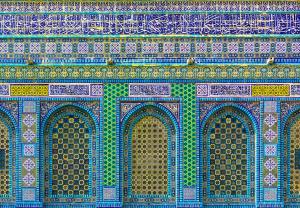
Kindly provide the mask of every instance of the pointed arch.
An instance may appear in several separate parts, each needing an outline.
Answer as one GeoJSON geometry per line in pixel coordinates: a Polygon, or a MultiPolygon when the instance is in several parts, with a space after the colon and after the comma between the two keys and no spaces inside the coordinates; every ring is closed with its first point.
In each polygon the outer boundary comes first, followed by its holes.
{"type": "Polygon", "coordinates": [[[235,106],[230,106],[223,105],[212,110],[209,116],[203,121],[203,125],[201,126],[202,152],[203,157],[202,159],[203,173],[202,177],[203,191],[203,200],[205,204],[216,203],[239,203],[242,197],[244,202],[254,203],[255,183],[255,126],[252,120],[244,110],[235,106]]]}
{"type": "Polygon", "coordinates": [[[148,103],[137,106],[133,109],[125,116],[121,126],[122,150],[123,162],[122,166],[123,184],[123,199],[124,203],[175,203],[176,191],[176,139],[179,134],[177,121],[170,111],[163,106],[158,104],[152,104],[148,103]]]}
{"type": "Polygon", "coordinates": [[[68,104],[61,106],[50,112],[43,124],[43,128],[44,146],[43,144],[45,165],[44,174],[44,201],[47,202],[92,202],[96,201],[97,185],[96,177],[97,171],[97,161],[98,161],[96,148],[97,144],[97,129],[95,120],[89,112],[77,105],[68,104]]]}

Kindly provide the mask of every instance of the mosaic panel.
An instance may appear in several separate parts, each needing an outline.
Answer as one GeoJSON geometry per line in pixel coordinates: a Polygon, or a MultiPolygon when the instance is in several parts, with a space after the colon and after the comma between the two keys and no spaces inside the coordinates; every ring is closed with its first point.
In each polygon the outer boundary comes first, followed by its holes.
{"type": "Polygon", "coordinates": [[[34,85],[30,84],[32,85],[11,85],[10,92],[11,96],[48,96],[48,86],[46,85],[34,85]]]}
{"type": "Polygon", "coordinates": [[[52,134],[52,195],[89,195],[89,149],[89,143],[90,133],[88,127],[85,123],[79,116],[70,115],[59,119],[53,127],[52,134]]]}
{"type": "Polygon", "coordinates": [[[33,113],[24,113],[22,116],[22,124],[23,122],[22,129],[22,142],[27,143],[32,143],[36,142],[36,136],[37,119],[37,115],[33,113]]]}
{"type": "Polygon", "coordinates": [[[45,164],[45,175],[44,179],[45,199],[46,202],[52,202],[56,201],[63,202],[92,202],[96,200],[96,187],[97,182],[96,177],[97,168],[96,133],[95,124],[91,116],[86,112],[76,107],[70,105],[70,106],[60,108],[52,113],[52,114],[47,121],[44,134],[45,144],[45,160],[50,160],[50,164],[45,164]]]}
{"type": "Polygon", "coordinates": [[[203,127],[203,187],[204,203],[210,203],[215,202],[220,203],[224,202],[237,203],[243,198],[243,203],[249,203],[254,202],[254,177],[255,173],[254,158],[254,142],[255,134],[252,121],[250,119],[245,113],[240,110],[233,107],[223,107],[210,116],[203,127]]]}
{"type": "MultiPolygon", "coordinates": [[[[233,13],[225,14],[219,13],[215,14],[205,13],[132,13],[129,14],[99,13],[90,14],[86,13],[79,14],[77,13],[33,13],[19,14],[15,14],[2,14],[0,17],[0,34],[4,36],[19,35],[149,35],[166,34],[170,35],[179,34],[204,35],[239,34],[247,34],[251,35],[256,34],[300,34],[299,23],[300,15],[297,13],[253,13],[249,14],[245,13],[233,13]]],[[[24,49],[21,45],[15,45],[21,53],[24,49]]],[[[72,46],[70,46],[65,53],[70,51],[72,46]]]]}
{"type": "Polygon", "coordinates": [[[98,2],[86,0],[76,1],[68,1],[60,0],[53,2],[44,1],[40,2],[30,2],[23,0],[19,0],[15,1],[9,1],[1,2],[0,12],[42,12],[46,11],[61,12],[86,12],[109,11],[114,12],[119,11],[126,12],[149,11],[187,11],[191,12],[200,11],[213,11],[217,12],[221,11],[225,11],[229,12],[234,11],[289,11],[300,11],[300,4],[296,1],[283,2],[281,1],[262,1],[264,0],[256,1],[206,1],[192,0],[185,2],[178,0],[174,0],[171,4],[166,2],[157,1],[146,2],[148,1],[127,1],[119,2],[112,1],[98,2]]]}
{"type": "Polygon", "coordinates": [[[144,83],[146,84],[129,84],[129,96],[142,97],[163,97],[170,96],[171,92],[171,88],[170,84],[148,84],[144,83]]]}
{"type": "Polygon", "coordinates": [[[25,187],[35,187],[37,183],[37,178],[36,174],[37,170],[36,163],[36,159],[32,157],[28,158],[23,158],[22,161],[22,186],[25,187]]]}
{"type": "Polygon", "coordinates": [[[109,186],[116,185],[116,162],[115,164],[116,158],[116,120],[116,98],[119,97],[128,96],[128,84],[105,84],[104,87],[104,144],[104,155],[106,156],[104,159],[104,185],[109,186]]]}
{"type": "Polygon", "coordinates": [[[171,89],[171,95],[175,97],[181,97],[183,101],[183,115],[184,113],[182,130],[183,132],[183,170],[184,168],[183,182],[184,186],[196,186],[196,157],[195,159],[196,151],[196,95],[196,86],[193,84],[172,84],[171,89]]]}
{"type": "Polygon", "coordinates": [[[288,85],[253,85],[252,88],[252,96],[289,96],[290,94],[290,86],[288,85]]]}
{"type": "Polygon", "coordinates": [[[103,190],[103,199],[106,200],[115,200],[116,198],[116,189],[114,188],[110,188],[104,187],[103,190]]]}
{"type": "Polygon", "coordinates": [[[127,203],[138,202],[142,203],[175,202],[175,188],[176,180],[175,182],[176,167],[175,163],[176,153],[176,134],[174,125],[166,113],[155,107],[145,106],[133,114],[126,122],[123,131],[123,200],[127,203]]]}
{"type": "Polygon", "coordinates": [[[267,201],[276,201],[277,197],[277,189],[275,188],[267,188],[269,189],[264,189],[264,200],[267,201]]]}
{"type": "Polygon", "coordinates": [[[132,164],[132,193],[135,194],[159,194],[157,195],[167,194],[168,190],[168,132],[166,128],[162,122],[158,118],[147,116],[140,120],[136,123],[132,130],[132,152],[132,156],[131,160],[132,164]]]}
{"type": "Polygon", "coordinates": [[[63,84],[51,84],[49,87],[49,95],[51,96],[55,95],[68,96],[89,96],[89,85],[79,84],[71,84],[67,85],[63,84]]]}
{"type": "Polygon", "coordinates": [[[0,95],[3,96],[8,96],[9,94],[9,85],[3,84],[1,85],[0,86],[0,95]]]}
{"type": "Polygon", "coordinates": [[[35,201],[36,199],[36,193],[35,189],[29,188],[24,189],[26,188],[22,189],[22,200],[25,201],[35,201]]]}
{"type": "Polygon", "coordinates": [[[300,69],[295,65],[285,64],[287,65],[271,65],[267,66],[255,65],[213,65],[202,65],[186,66],[176,65],[172,66],[168,65],[162,65],[148,66],[144,64],[141,66],[135,66],[137,65],[128,66],[124,65],[120,66],[92,65],[86,66],[4,66],[0,67],[0,79],[10,80],[13,79],[35,79],[42,80],[65,79],[79,79],[88,80],[100,79],[106,82],[109,80],[142,79],[181,79],[214,80],[218,79],[227,80],[238,79],[242,80],[249,79],[257,80],[262,79],[270,80],[283,79],[291,79],[300,77],[300,69]]]}
{"type": "MultiPolygon", "coordinates": [[[[0,40],[0,63],[6,64],[10,63],[23,64],[29,64],[26,62],[29,58],[36,64],[59,64],[63,63],[92,64],[105,64],[108,59],[112,58],[114,63],[119,64],[136,64],[153,63],[186,64],[189,57],[193,57],[196,64],[211,63],[257,63],[266,64],[268,57],[274,57],[276,63],[291,63],[300,57],[300,39],[295,37],[269,38],[265,38],[259,37],[255,38],[217,37],[170,37],[137,37],[133,38],[129,37],[91,38],[62,38],[58,37],[54,38],[34,38],[14,39],[8,38],[0,40]],[[32,51],[33,44],[37,50],[32,51]],[[23,50],[18,50],[21,45],[23,50]],[[249,48],[250,44],[252,48],[250,52],[249,48]],[[17,43],[19,47],[15,47],[17,43]]],[[[7,93],[7,89],[3,86],[2,94],[7,93]]]]}
{"type": "Polygon", "coordinates": [[[242,122],[238,119],[230,115],[225,115],[215,120],[213,125],[210,128],[210,154],[209,152],[210,158],[210,179],[210,195],[227,195],[231,196],[242,195],[247,195],[247,134],[247,130],[242,122]]]}
{"type": "Polygon", "coordinates": [[[277,190],[279,177],[278,170],[277,146],[278,144],[278,124],[277,101],[266,101],[264,103],[263,126],[262,133],[264,148],[263,165],[262,169],[263,174],[262,178],[263,182],[263,199],[266,201],[277,201],[277,190]]]}
{"type": "Polygon", "coordinates": [[[35,113],[36,111],[36,102],[32,101],[23,101],[23,112],[26,113],[35,113]]]}

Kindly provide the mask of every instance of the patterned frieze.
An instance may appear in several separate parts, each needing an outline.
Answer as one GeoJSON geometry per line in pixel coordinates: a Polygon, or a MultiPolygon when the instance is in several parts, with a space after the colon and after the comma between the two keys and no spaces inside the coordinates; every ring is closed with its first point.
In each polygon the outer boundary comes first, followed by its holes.
{"type": "Polygon", "coordinates": [[[70,96],[73,97],[75,96],[86,97],[103,96],[103,84],[66,84],[48,83],[46,84],[0,84],[0,89],[2,89],[0,96],[39,96],[62,97],[66,97],[70,96]]]}
{"type": "Polygon", "coordinates": [[[100,2],[86,0],[76,1],[65,1],[61,0],[55,1],[36,1],[15,0],[11,1],[5,1],[0,3],[0,12],[42,12],[46,11],[53,12],[87,12],[108,11],[113,12],[118,11],[122,12],[131,11],[183,11],[234,11],[300,11],[300,6],[298,1],[266,1],[262,0],[258,1],[202,1],[196,0],[198,1],[191,0],[187,2],[179,0],[171,1],[122,1],[98,1],[100,2]]]}
{"type": "Polygon", "coordinates": [[[42,82],[55,79],[62,80],[79,80],[101,80],[101,82],[110,82],[114,80],[123,81],[130,79],[155,79],[157,80],[164,79],[181,82],[182,79],[209,81],[239,79],[242,83],[245,79],[260,80],[266,81],[265,80],[294,79],[300,77],[300,68],[296,65],[279,65],[276,64],[272,65],[194,65],[190,66],[176,65],[120,65],[113,66],[103,65],[92,65],[88,66],[78,65],[36,66],[4,66],[0,67],[0,80],[7,82],[7,80],[12,80],[20,82],[24,79],[42,82]]]}
{"type": "Polygon", "coordinates": [[[0,39],[0,63],[25,63],[29,58],[37,64],[70,63],[106,63],[107,59],[112,58],[115,63],[186,63],[186,59],[190,57],[194,57],[197,64],[218,62],[233,63],[255,62],[266,63],[266,59],[270,57],[274,57],[276,63],[285,62],[287,59],[292,60],[300,57],[300,38],[247,38],[243,37],[239,38],[213,37],[175,37],[155,37],[132,38],[128,37],[116,38],[20,38],[13,39],[9,38],[0,39]]]}
{"type": "Polygon", "coordinates": [[[58,14],[49,14],[45,13],[33,14],[4,14],[0,15],[0,35],[4,36],[19,35],[116,35],[172,35],[176,34],[181,35],[233,35],[240,34],[244,35],[263,34],[300,34],[300,14],[296,13],[286,13],[282,14],[278,13],[253,13],[249,14],[241,13],[234,14],[184,13],[174,13],[162,14],[156,13],[152,14],[148,13],[112,14],[113,13],[81,14],[66,14],[62,13],[58,14]]]}
{"type": "Polygon", "coordinates": [[[218,83],[216,84],[213,83],[209,84],[197,84],[197,96],[200,97],[299,97],[300,93],[299,94],[300,85],[298,84],[282,83],[284,84],[256,84],[252,83],[246,84],[242,83],[226,84],[218,83]]]}
{"type": "Polygon", "coordinates": [[[167,97],[171,96],[171,85],[167,83],[160,84],[156,84],[147,83],[143,84],[129,84],[129,96],[140,97],[167,97]]]}

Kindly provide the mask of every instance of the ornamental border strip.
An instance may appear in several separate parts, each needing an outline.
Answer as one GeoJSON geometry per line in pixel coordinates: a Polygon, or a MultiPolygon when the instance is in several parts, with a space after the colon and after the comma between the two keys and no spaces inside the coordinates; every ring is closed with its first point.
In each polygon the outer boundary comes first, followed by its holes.
{"type": "Polygon", "coordinates": [[[92,83],[102,82],[100,83],[147,82],[180,82],[184,83],[191,82],[229,82],[243,82],[247,83],[256,82],[299,82],[298,77],[300,77],[300,68],[296,65],[279,65],[276,64],[272,65],[215,65],[193,66],[169,66],[165,65],[159,66],[155,65],[137,66],[101,66],[97,65],[87,66],[17,66],[6,66],[0,67],[0,81],[4,83],[21,83],[36,82],[40,83],[55,82],[75,82],[71,79],[76,79],[76,82],[86,82],[87,80],[92,83]]]}

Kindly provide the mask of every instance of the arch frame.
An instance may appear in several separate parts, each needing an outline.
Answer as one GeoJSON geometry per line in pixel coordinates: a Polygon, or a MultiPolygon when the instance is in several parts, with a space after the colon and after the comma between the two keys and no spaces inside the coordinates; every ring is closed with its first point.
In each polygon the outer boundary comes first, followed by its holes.
{"type": "MultiPolygon", "coordinates": [[[[99,202],[100,198],[100,189],[98,188],[100,185],[100,160],[101,152],[99,147],[101,142],[102,134],[101,126],[102,120],[102,115],[100,115],[100,120],[99,122],[90,108],[76,102],[72,102],[62,103],[51,108],[43,118],[41,122],[40,129],[40,139],[41,137],[40,146],[40,160],[43,161],[45,157],[45,137],[46,127],[49,121],[53,126],[53,121],[50,120],[52,115],[58,112],[62,109],[69,107],[74,108],[82,112],[81,117],[84,118],[84,112],[88,115],[92,121],[92,124],[90,124],[89,128],[93,129],[92,126],[94,127],[95,131],[95,138],[96,146],[94,151],[96,156],[96,183],[95,188],[96,192],[95,196],[95,201],[84,201],[79,203],[90,205],[99,202]]],[[[45,202],[45,194],[44,196],[45,188],[44,189],[45,181],[44,179],[45,175],[45,170],[44,163],[40,163],[40,175],[39,173],[40,181],[40,187],[39,185],[40,193],[40,199],[43,204],[52,205],[63,204],[78,203],[76,202],[71,202],[72,198],[63,198],[70,201],[62,201],[56,200],[58,201],[45,202]]],[[[101,100],[95,100],[100,102],[100,110],[102,113],[102,104],[101,100]]],[[[79,197],[74,197],[73,199],[82,199],[79,197]]],[[[93,140],[92,135],[89,140],[93,140]]],[[[91,145],[89,153],[93,147],[91,145]]],[[[91,170],[89,167],[89,173],[91,170]]],[[[73,113],[69,115],[74,115],[73,113]]]]}
{"type": "MultiPolygon", "coordinates": [[[[175,168],[176,169],[175,180],[175,202],[169,203],[161,203],[158,205],[173,205],[180,200],[180,196],[182,196],[182,180],[181,182],[182,174],[182,158],[183,154],[181,150],[182,144],[182,128],[181,130],[182,122],[182,103],[181,98],[135,98],[124,97],[120,98],[117,98],[117,139],[117,150],[118,158],[116,162],[117,171],[119,174],[119,181],[117,187],[117,193],[118,199],[121,203],[123,200],[123,141],[123,133],[126,129],[126,125],[131,117],[133,115],[134,115],[144,108],[149,107],[155,108],[166,114],[168,118],[172,124],[175,130],[175,155],[176,153],[175,163],[177,164],[175,168]],[[121,120],[121,109],[120,104],[126,102],[135,102],[139,103],[127,112],[121,120]],[[171,102],[179,104],[179,117],[177,118],[169,109],[159,103],[167,103],[171,102]]],[[[151,206],[150,204],[142,203],[133,203],[136,205],[146,205],[151,206]]]]}
{"type": "MultiPolygon", "coordinates": [[[[202,121],[200,121],[200,113],[201,115],[200,108],[201,102],[212,102],[212,100],[208,100],[204,99],[204,100],[198,98],[197,101],[197,133],[197,151],[198,149],[197,159],[199,166],[198,188],[200,197],[200,203],[203,205],[207,204],[204,200],[203,190],[204,186],[203,185],[203,177],[204,171],[202,170],[204,157],[203,150],[204,128],[211,117],[212,116],[219,111],[227,107],[235,109],[239,111],[245,115],[249,120],[251,122],[254,133],[253,136],[254,136],[253,140],[254,156],[249,155],[249,157],[255,164],[259,162],[255,156],[260,153],[258,149],[255,151],[259,143],[258,139],[260,138],[259,136],[260,126],[259,122],[246,107],[242,106],[237,103],[235,103],[230,100],[224,100],[222,103],[218,101],[214,102],[213,106],[208,113],[204,116],[202,121]]],[[[246,206],[252,206],[256,204],[257,200],[257,196],[259,195],[259,190],[254,190],[253,202],[229,202],[233,205],[238,205],[242,203],[246,206]]],[[[253,181],[254,185],[254,189],[258,189],[259,183],[259,176],[256,169],[253,181]]],[[[225,202],[210,202],[213,204],[224,205],[228,205],[228,203],[224,201],[225,202]]],[[[251,143],[251,141],[246,141],[249,142],[251,143]]],[[[250,183],[252,182],[250,179],[250,183]]],[[[227,115],[227,113],[224,114],[227,115]]],[[[250,175],[251,178],[251,172],[250,175]]],[[[251,170],[251,165],[250,168],[251,170]]]]}
{"type": "Polygon", "coordinates": [[[294,206],[300,206],[300,194],[298,195],[294,195],[290,194],[290,141],[291,139],[290,134],[291,128],[296,122],[300,120],[300,102],[296,106],[289,110],[285,116],[283,116],[279,131],[280,133],[281,138],[282,138],[280,142],[280,152],[281,158],[283,158],[280,163],[280,168],[285,170],[281,172],[280,177],[281,179],[285,179],[280,181],[281,185],[284,188],[281,190],[281,194],[283,197],[282,201],[283,199],[284,204],[294,206]],[[283,174],[286,170],[287,174],[283,174]],[[287,135],[284,134],[287,133],[287,135]],[[295,119],[294,121],[292,120],[295,119]]]}

